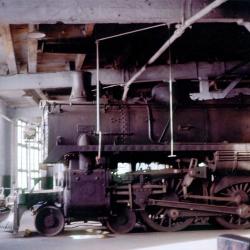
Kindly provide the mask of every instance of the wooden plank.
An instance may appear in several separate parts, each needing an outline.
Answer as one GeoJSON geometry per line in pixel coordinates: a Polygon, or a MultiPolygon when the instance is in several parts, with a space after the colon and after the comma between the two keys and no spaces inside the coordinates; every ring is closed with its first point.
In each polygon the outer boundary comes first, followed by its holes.
{"type": "MultiPolygon", "coordinates": [[[[37,71],[37,55],[38,41],[39,40],[35,39],[28,38],[27,44],[28,48],[27,54],[28,52],[28,72],[31,73],[36,73],[37,71]]],[[[34,25],[30,25],[29,28],[29,32],[31,32],[35,31],[35,29],[34,25]]]]}
{"type": "Polygon", "coordinates": [[[77,54],[75,60],[75,70],[80,71],[82,68],[84,61],[86,57],[86,54],[77,54]]]}
{"type": "Polygon", "coordinates": [[[51,72],[68,71],[70,70],[69,63],[70,61],[74,62],[77,54],[61,53],[51,53],[45,52],[47,53],[38,53],[38,63],[37,68],[38,72],[51,72]]]}
{"type": "Polygon", "coordinates": [[[78,54],[60,53],[52,53],[47,52],[43,53],[38,53],[38,63],[43,64],[43,63],[58,62],[63,63],[76,60],[75,59],[75,58],[78,54]]]}
{"type": "Polygon", "coordinates": [[[38,67],[39,71],[44,71],[44,69],[48,68],[48,66],[49,64],[52,68],[47,71],[51,72],[56,71],[62,71],[58,68],[62,68],[63,66],[63,70],[66,70],[70,61],[75,61],[75,69],[78,71],[80,71],[84,62],[86,54],[79,54],[59,53],[50,53],[46,52],[44,53],[38,53],[38,67]]]}
{"type": "Polygon", "coordinates": [[[17,67],[15,54],[12,37],[10,26],[11,25],[0,25],[0,34],[4,42],[4,48],[6,56],[6,62],[8,66],[9,72],[9,74],[17,74],[18,72],[17,67]]]}
{"type": "Polygon", "coordinates": [[[61,64],[57,64],[52,63],[48,64],[38,64],[38,72],[51,73],[60,72],[69,71],[70,69],[69,63],[61,64]]]}

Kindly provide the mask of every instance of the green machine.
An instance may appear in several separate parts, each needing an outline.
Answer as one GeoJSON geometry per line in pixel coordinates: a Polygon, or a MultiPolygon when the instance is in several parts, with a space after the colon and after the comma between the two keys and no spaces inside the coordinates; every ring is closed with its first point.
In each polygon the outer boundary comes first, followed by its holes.
{"type": "Polygon", "coordinates": [[[48,190],[27,192],[20,193],[16,192],[12,195],[11,195],[4,199],[1,199],[0,214],[0,229],[3,231],[18,233],[21,219],[25,211],[31,210],[35,216],[37,211],[41,208],[48,205],[59,206],[62,195],[62,191],[48,190]]]}

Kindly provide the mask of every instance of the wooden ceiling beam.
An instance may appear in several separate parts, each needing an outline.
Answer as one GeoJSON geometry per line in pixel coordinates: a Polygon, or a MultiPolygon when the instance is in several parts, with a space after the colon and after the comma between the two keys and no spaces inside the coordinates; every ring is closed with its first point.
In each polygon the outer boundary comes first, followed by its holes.
{"type": "Polygon", "coordinates": [[[15,54],[13,43],[13,42],[10,25],[0,25],[0,35],[3,40],[4,48],[6,56],[6,62],[8,66],[9,72],[9,74],[13,75],[18,73],[15,54]]]}
{"type": "MultiPolygon", "coordinates": [[[[28,61],[28,72],[31,73],[36,73],[37,71],[37,58],[38,40],[36,39],[32,39],[28,37],[27,45],[28,61]]],[[[33,25],[29,25],[29,32],[31,32],[35,31],[35,26],[33,25]]]]}
{"type": "MultiPolygon", "coordinates": [[[[38,50],[38,40],[36,39],[32,39],[28,37],[28,72],[31,73],[37,73],[37,64],[38,54],[37,56],[38,50]]],[[[48,100],[47,96],[45,96],[41,89],[33,89],[35,90],[30,90],[29,92],[32,97],[32,98],[36,104],[39,104],[40,100],[48,100]]],[[[29,32],[35,32],[36,30],[35,25],[29,25],[29,32]]]]}
{"type": "MultiPolygon", "coordinates": [[[[75,70],[79,71],[81,70],[86,57],[86,54],[78,54],[76,55],[75,64],[75,70]]],[[[93,35],[95,24],[91,23],[90,24],[86,24],[83,31],[83,36],[86,37],[91,37],[93,35]]]]}

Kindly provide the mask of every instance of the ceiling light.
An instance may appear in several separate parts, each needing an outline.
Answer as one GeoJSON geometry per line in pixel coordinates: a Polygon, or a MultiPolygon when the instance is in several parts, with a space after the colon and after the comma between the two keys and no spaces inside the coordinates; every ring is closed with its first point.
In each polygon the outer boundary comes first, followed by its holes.
{"type": "Polygon", "coordinates": [[[46,34],[42,32],[36,31],[32,31],[34,32],[29,32],[28,34],[28,38],[31,39],[37,39],[38,40],[46,37],[46,34]]]}

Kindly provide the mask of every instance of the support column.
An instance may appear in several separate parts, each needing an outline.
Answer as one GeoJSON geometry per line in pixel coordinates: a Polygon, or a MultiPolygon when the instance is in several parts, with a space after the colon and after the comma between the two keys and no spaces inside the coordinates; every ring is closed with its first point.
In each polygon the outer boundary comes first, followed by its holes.
{"type": "MultiPolygon", "coordinates": [[[[5,188],[10,188],[11,186],[11,171],[12,159],[11,155],[13,143],[12,142],[12,132],[13,124],[11,120],[8,120],[8,116],[7,107],[5,103],[1,100],[0,101],[0,186],[4,187],[5,188]]],[[[6,191],[5,194],[7,195],[10,191],[6,191]]]]}

